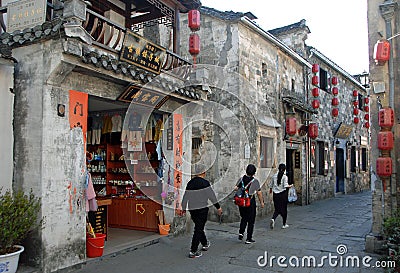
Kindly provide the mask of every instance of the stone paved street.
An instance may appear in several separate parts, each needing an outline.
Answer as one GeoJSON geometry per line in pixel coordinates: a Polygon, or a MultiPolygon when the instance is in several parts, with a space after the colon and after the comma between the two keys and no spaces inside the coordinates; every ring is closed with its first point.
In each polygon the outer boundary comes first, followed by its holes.
{"type": "MultiPolygon", "coordinates": [[[[197,272],[228,273],[241,272],[344,272],[348,273],[357,272],[384,272],[374,266],[378,256],[373,254],[364,252],[365,242],[365,236],[371,229],[371,192],[365,192],[350,195],[341,195],[331,199],[319,201],[307,206],[299,206],[289,205],[288,219],[289,229],[281,229],[282,223],[279,216],[273,231],[269,227],[269,217],[262,220],[257,219],[254,237],[256,244],[247,245],[237,239],[238,223],[221,224],[208,222],[206,226],[206,232],[212,244],[208,252],[204,252],[202,257],[195,259],[187,258],[191,236],[163,237],[158,244],[113,255],[90,260],[76,273],[99,273],[114,272],[121,273],[142,272],[171,272],[178,273],[197,272]],[[306,268],[289,266],[289,257],[292,262],[296,261],[290,256],[296,256],[301,261],[304,256],[312,256],[316,258],[316,264],[321,263],[321,257],[329,255],[343,257],[343,266],[329,266],[329,259],[325,259],[323,267],[314,266],[306,268]],[[279,267],[275,258],[272,268],[269,263],[265,266],[259,266],[256,260],[267,252],[268,260],[272,256],[285,256],[287,267],[279,267]],[[357,256],[360,262],[360,267],[346,267],[346,258],[350,256],[357,256]],[[362,265],[362,259],[368,255],[372,257],[370,269],[362,265]],[[343,245],[342,248],[347,248],[347,252],[343,256],[338,255],[337,249],[338,245],[343,245]]],[[[331,263],[337,262],[341,260],[333,258],[331,263]]],[[[265,259],[258,259],[262,264],[265,259]]]]}

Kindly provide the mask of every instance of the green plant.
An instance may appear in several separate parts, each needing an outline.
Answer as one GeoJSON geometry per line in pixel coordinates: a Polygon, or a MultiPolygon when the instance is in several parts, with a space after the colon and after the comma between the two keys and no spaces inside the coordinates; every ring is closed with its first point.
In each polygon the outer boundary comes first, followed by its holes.
{"type": "Polygon", "coordinates": [[[388,251],[387,256],[381,259],[387,261],[394,261],[396,266],[397,267],[386,270],[389,272],[400,272],[400,209],[396,210],[392,216],[384,219],[383,228],[384,233],[387,244],[388,251]]]}
{"type": "Polygon", "coordinates": [[[3,195],[1,188],[0,190],[0,255],[11,253],[15,251],[14,245],[19,244],[22,240],[26,238],[29,232],[42,225],[42,219],[39,220],[39,214],[41,206],[40,198],[35,197],[32,190],[27,194],[20,190],[13,193],[8,189],[3,195]]]}

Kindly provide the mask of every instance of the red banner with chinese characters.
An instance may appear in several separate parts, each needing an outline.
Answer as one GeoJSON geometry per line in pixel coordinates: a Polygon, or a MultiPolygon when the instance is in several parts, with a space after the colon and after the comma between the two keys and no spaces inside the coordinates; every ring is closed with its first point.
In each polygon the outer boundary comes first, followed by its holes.
{"type": "Polygon", "coordinates": [[[88,95],[89,94],[77,91],[71,90],[69,92],[69,120],[71,129],[78,127],[82,127],[83,137],[83,141],[85,152],[86,150],[86,141],[88,110],[88,95]]]}
{"type": "Polygon", "coordinates": [[[174,162],[174,187],[176,191],[175,202],[175,209],[178,210],[181,208],[180,199],[180,190],[182,182],[182,161],[183,163],[182,154],[183,156],[182,149],[182,139],[183,125],[182,114],[173,114],[173,135],[174,139],[173,140],[174,162]]]}

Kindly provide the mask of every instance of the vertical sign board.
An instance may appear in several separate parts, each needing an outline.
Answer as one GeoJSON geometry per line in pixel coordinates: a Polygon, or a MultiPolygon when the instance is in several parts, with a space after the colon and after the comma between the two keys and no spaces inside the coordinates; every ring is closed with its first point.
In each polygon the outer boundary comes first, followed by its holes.
{"type": "Polygon", "coordinates": [[[182,149],[182,143],[183,123],[182,114],[173,114],[173,137],[174,137],[173,141],[174,171],[174,187],[177,192],[175,202],[175,209],[178,211],[181,207],[179,194],[182,182],[182,165],[183,161],[182,154],[183,156],[182,149]]]}
{"type": "Polygon", "coordinates": [[[16,30],[21,30],[39,25],[46,21],[46,10],[47,0],[20,0],[10,3],[7,8],[7,32],[10,33],[14,32],[16,30]]]}
{"type": "Polygon", "coordinates": [[[81,127],[83,135],[83,143],[86,154],[86,135],[87,131],[88,99],[88,95],[89,94],[77,91],[71,90],[69,92],[69,116],[70,128],[72,129],[77,127],[81,127]]]}
{"type": "Polygon", "coordinates": [[[106,205],[104,206],[99,206],[97,210],[98,211],[89,211],[88,216],[89,217],[89,221],[91,224],[95,233],[100,233],[108,235],[107,234],[107,207],[106,205]]]}

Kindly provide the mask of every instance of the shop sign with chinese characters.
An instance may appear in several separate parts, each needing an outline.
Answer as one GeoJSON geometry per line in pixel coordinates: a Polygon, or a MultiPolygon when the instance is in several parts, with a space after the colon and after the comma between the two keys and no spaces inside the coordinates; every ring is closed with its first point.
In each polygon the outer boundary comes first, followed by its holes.
{"type": "Polygon", "coordinates": [[[122,47],[120,59],[124,61],[128,62],[142,68],[148,71],[158,74],[160,73],[161,67],[166,50],[159,46],[154,44],[142,37],[132,32],[127,30],[122,47]]]}
{"type": "Polygon", "coordinates": [[[169,97],[169,96],[160,93],[156,91],[144,88],[135,85],[131,85],[116,99],[124,102],[131,102],[136,104],[145,106],[150,107],[154,109],[157,109],[161,107],[169,97]]]}
{"type": "Polygon", "coordinates": [[[21,0],[10,3],[7,8],[7,18],[8,16],[7,25],[7,32],[10,33],[14,32],[16,30],[21,30],[39,25],[46,21],[46,8],[47,0],[21,0]]]}

